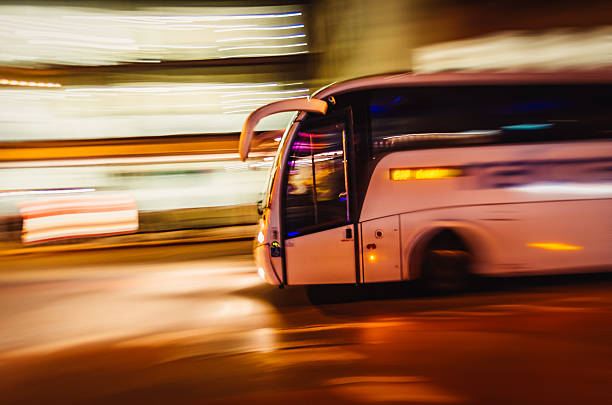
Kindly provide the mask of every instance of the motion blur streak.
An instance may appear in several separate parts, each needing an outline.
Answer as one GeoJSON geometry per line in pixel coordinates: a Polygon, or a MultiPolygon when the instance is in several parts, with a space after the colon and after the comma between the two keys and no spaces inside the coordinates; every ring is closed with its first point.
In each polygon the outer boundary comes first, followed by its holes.
{"type": "MultiPolygon", "coordinates": [[[[0,113],[0,124],[5,130],[2,141],[66,139],[90,139],[182,134],[223,133],[239,132],[248,113],[257,107],[276,101],[294,97],[299,98],[306,97],[310,89],[301,81],[292,80],[282,81],[250,81],[254,77],[242,76],[245,82],[221,83],[182,83],[170,82],[124,83],[101,86],[69,84],[60,88],[0,88],[0,100],[4,105],[0,113]],[[51,126],[55,129],[49,132],[51,126]]],[[[261,130],[277,130],[285,125],[288,113],[262,121],[261,130]]]]}
{"type": "Polygon", "coordinates": [[[572,245],[564,243],[556,242],[547,242],[545,243],[528,243],[527,246],[530,247],[541,248],[541,249],[557,251],[578,250],[584,249],[580,246],[572,245]]]}
{"type": "Polygon", "coordinates": [[[591,68],[599,66],[609,66],[612,52],[612,42],[610,38],[612,26],[603,26],[589,29],[578,33],[571,29],[554,29],[542,31],[506,31],[464,40],[446,42],[421,47],[414,50],[414,68],[419,73],[428,73],[450,69],[470,70],[527,68],[550,69],[581,67],[591,68]]]}
{"type": "Polygon", "coordinates": [[[221,32],[242,31],[257,31],[280,30],[288,30],[292,29],[303,28],[305,24],[296,24],[294,25],[279,26],[263,27],[242,27],[232,28],[216,29],[215,32],[221,32]]]}
{"type": "Polygon", "coordinates": [[[39,200],[22,203],[20,207],[23,220],[23,230],[22,239],[25,244],[78,237],[88,237],[136,232],[138,228],[138,213],[135,200],[129,196],[121,195],[80,198],[39,200]]]}
{"type": "MultiPolygon", "coordinates": [[[[234,29],[264,30],[283,45],[290,45],[293,41],[305,37],[303,14],[299,6],[201,7],[146,7],[130,10],[115,10],[93,7],[2,5],[0,9],[0,46],[3,51],[0,55],[0,64],[6,66],[37,67],[53,64],[93,66],[152,62],[213,59],[228,56],[221,55],[217,41],[238,41],[254,46],[262,44],[259,37],[234,36],[234,29]],[[287,29],[296,30],[293,35],[285,35],[287,29]]],[[[285,54],[282,47],[266,54],[285,54]]],[[[244,57],[258,56],[247,52],[244,57]]],[[[230,52],[232,57],[238,56],[230,52]]]]}
{"type": "MultiPolygon", "coordinates": [[[[142,164],[188,163],[193,162],[236,161],[240,158],[238,153],[229,153],[226,154],[188,155],[166,156],[126,157],[93,158],[85,159],[37,160],[30,161],[0,162],[0,169],[14,168],[59,167],[73,167],[84,166],[107,165],[142,164]]],[[[249,155],[258,158],[270,155],[266,152],[260,153],[255,152],[249,155]]],[[[80,192],[93,191],[96,189],[84,188],[73,192],[80,192]]],[[[40,190],[40,194],[46,194],[45,190],[40,190]]],[[[32,193],[26,192],[28,194],[36,193],[38,191],[32,190],[32,193]]],[[[50,195],[54,193],[54,190],[49,190],[50,195]]],[[[240,162],[233,162],[237,164],[240,162]]],[[[13,191],[6,191],[8,193],[13,191]]]]}
{"type": "Polygon", "coordinates": [[[459,403],[464,402],[464,399],[458,396],[449,394],[439,387],[431,383],[399,383],[393,381],[386,383],[382,382],[368,383],[346,384],[339,385],[333,390],[342,395],[357,401],[371,403],[392,402],[415,403],[434,403],[432,404],[459,403]]]}
{"type": "Polygon", "coordinates": [[[73,189],[59,189],[37,190],[18,190],[0,191],[0,196],[13,196],[36,195],[61,194],[83,193],[95,191],[95,188],[75,188],[73,189]]]}
{"type": "Polygon", "coordinates": [[[571,183],[551,183],[529,184],[511,187],[512,189],[520,191],[532,193],[569,194],[591,194],[595,195],[612,194],[612,184],[604,183],[571,183]]]}

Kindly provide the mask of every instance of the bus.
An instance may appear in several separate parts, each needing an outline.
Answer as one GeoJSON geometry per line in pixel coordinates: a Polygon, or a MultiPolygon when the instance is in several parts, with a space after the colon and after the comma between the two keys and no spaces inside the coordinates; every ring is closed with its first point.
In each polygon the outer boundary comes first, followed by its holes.
{"type": "Polygon", "coordinates": [[[414,280],[421,280],[426,287],[439,290],[460,289],[473,274],[498,276],[603,271],[612,268],[612,70],[596,69],[589,71],[560,71],[554,72],[393,74],[361,78],[333,84],[306,98],[277,101],[253,111],[245,121],[239,144],[240,157],[246,160],[258,120],[273,113],[296,111],[283,135],[269,175],[254,254],[260,276],[272,285],[358,284],[414,280]]]}

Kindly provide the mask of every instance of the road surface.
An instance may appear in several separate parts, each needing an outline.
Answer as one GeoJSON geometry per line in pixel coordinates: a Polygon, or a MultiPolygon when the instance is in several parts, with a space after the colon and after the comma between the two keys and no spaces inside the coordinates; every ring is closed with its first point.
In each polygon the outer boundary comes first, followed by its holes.
{"type": "Polygon", "coordinates": [[[421,296],[408,285],[382,286],[370,289],[308,290],[298,287],[280,290],[264,284],[258,277],[249,253],[250,242],[106,250],[2,258],[0,277],[0,393],[1,404],[393,404],[612,404],[612,275],[501,280],[482,283],[477,290],[457,296],[421,296]]]}

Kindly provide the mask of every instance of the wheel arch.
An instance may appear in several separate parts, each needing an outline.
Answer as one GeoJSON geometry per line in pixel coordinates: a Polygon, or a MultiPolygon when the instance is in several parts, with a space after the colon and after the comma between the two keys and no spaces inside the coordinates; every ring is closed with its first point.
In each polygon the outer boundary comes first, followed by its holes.
{"type": "Polygon", "coordinates": [[[449,231],[455,234],[465,245],[472,256],[470,271],[475,274],[485,273],[487,268],[495,261],[496,254],[494,240],[490,234],[476,224],[469,222],[449,220],[431,222],[414,233],[410,243],[405,248],[406,266],[407,272],[405,279],[417,279],[420,275],[421,271],[422,255],[428,244],[438,235],[445,231],[449,231]]]}

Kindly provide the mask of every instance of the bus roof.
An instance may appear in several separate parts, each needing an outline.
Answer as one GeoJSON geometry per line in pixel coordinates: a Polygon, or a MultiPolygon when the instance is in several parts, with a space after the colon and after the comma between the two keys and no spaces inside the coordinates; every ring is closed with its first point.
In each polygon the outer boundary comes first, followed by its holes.
{"type": "Polygon", "coordinates": [[[465,72],[467,71],[443,72],[428,74],[415,74],[409,72],[371,76],[334,83],[322,88],[313,94],[312,98],[322,99],[329,96],[357,90],[386,87],[421,86],[447,86],[480,85],[525,84],[564,84],[612,83],[612,68],[599,68],[595,69],[588,69],[553,71],[515,71],[511,72],[491,71],[465,72]]]}
{"type": "Polygon", "coordinates": [[[241,160],[245,161],[248,156],[256,124],[264,117],[278,112],[289,111],[308,111],[325,114],[327,109],[320,100],[324,101],[327,97],[353,91],[389,87],[424,86],[500,85],[509,84],[581,84],[612,83],[612,68],[601,68],[547,71],[543,70],[531,71],[514,71],[510,72],[490,71],[466,72],[467,71],[442,72],[427,74],[401,73],[372,76],[334,83],[315,92],[310,98],[302,99],[283,100],[260,107],[247,117],[240,136],[239,149],[241,160]]]}

